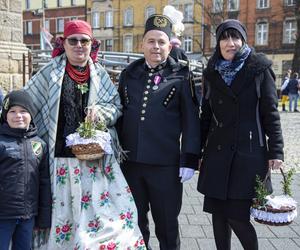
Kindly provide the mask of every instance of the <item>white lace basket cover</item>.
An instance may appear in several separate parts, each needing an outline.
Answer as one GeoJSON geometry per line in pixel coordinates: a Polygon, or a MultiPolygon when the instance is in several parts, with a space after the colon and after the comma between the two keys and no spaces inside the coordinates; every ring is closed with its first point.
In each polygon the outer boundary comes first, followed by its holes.
{"type": "Polygon", "coordinates": [[[287,225],[291,223],[297,216],[297,202],[291,197],[286,195],[282,195],[278,196],[270,195],[266,196],[267,202],[265,206],[255,207],[251,207],[250,211],[252,216],[257,222],[265,224],[274,225],[287,225]]]}

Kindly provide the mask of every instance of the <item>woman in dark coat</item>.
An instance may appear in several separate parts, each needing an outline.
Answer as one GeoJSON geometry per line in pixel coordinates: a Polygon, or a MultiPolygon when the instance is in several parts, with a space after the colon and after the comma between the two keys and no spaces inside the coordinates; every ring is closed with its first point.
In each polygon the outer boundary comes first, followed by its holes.
{"type": "Polygon", "coordinates": [[[216,31],[217,46],[204,72],[204,89],[201,118],[202,144],[202,159],[198,184],[198,191],[204,194],[204,211],[212,214],[213,228],[217,249],[230,249],[231,241],[231,228],[235,233],[245,249],[258,249],[258,244],[256,232],[250,221],[250,207],[254,194],[255,178],[257,174],[263,179],[269,169],[280,169],[283,159],[283,140],[279,114],[277,108],[277,98],[274,73],[271,68],[271,63],[264,55],[255,53],[246,43],[247,36],[245,27],[237,20],[229,19],[220,24],[216,31]]]}

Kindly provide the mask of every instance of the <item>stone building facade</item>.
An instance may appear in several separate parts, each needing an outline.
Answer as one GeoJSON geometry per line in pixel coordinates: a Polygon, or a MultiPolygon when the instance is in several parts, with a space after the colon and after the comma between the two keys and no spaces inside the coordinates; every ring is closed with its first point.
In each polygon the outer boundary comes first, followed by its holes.
{"type": "Polygon", "coordinates": [[[114,28],[113,32],[114,42],[114,50],[122,52],[130,52],[141,53],[141,44],[143,36],[145,22],[148,16],[155,13],[162,13],[164,6],[168,4],[166,0],[147,0],[143,1],[137,0],[128,0],[126,1],[119,0],[113,1],[114,17],[114,28]]]}
{"type": "Polygon", "coordinates": [[[23,64],[23,56],[27,57],[28,51],[26,47],[23,43],[23,37],[22,14],[22,7],[21,0],[0,0],[0,84],[4,91],[5,92],[22,87],[25,79],[26,82],[27,78],[23,79],[23,67],[24,63],[28,64],[27,59],[23,64]]]}
{"type": "Polygon", "coordinates": [[[52,43],[57,36],[61,36],[63,33],[64,24],[70,20],[77,19],[86,20],[86,14],[85,0],[59,0],[61,1],[53,0],[22,0],[23,18],[24,42],[28,48],[33,49],[40,49],[40,35],[41,27],[44,27],[53,36],[52,43]]]}
{"type": "Polygon", "coordinates": [[[103,1],[96,0],[92,0],[87,2],[87,21],[91,24],[93,31],[94,36],[97,40],[101,41],[101,45],[100,50],[103,51],[114,51],[114,41],[113,37],[114,23],[113,24],[114,18],[115,12],[114,12],[112,0],[101,0],[103,1]]]}

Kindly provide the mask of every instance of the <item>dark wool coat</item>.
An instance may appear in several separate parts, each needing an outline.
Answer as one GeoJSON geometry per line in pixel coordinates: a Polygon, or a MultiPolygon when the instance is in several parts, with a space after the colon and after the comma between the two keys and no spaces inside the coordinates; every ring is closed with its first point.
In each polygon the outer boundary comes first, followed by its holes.
{"type": "Polygon", "coordinates": [[[189,68],[181,65],[169,56],[166,62],[155,69],[150,69],[146,66],[144,58],[137,60],[131,64],[121,73],[119,87],[119,91],[123,108],[123,115],[118,122],[118,128],[119,136],[123,149],[127,151],[128,161],[154,165],[177,166],[180,164],[187,167],[196,168],[198,164],[198,155],[200,150],[199,111],[197,104],[193,101],[191,87],[189,81],[189,68]],[[157,89],[153,88],[155,80],[157,77],[161,80],[157,89]]]}
{"type": "Polygon", "coordinates": [[[235,78],[230,87],[227,86],[219,74],[210,63],[204,73],[204,94],[202,106],[201,121],[202,143],[203,155],[198,184],[198,190],[206,196],[223,200],[229,199],[250,199],[254,197],[254,192],[255,178],[257,174],[264,178],[268,168],[268,159],[279,159],[283,160],[283,140],[279,114],[277,110],[277,98],[276,89],[274,81],[274,74],[271,69],[271,63],[265,56],[251,52],[244,65],[235,78]],[[261,79],[259,85],[260,98],[258,98],[258,92],[256,88],[255,77],[260,75],[261,79]]]}

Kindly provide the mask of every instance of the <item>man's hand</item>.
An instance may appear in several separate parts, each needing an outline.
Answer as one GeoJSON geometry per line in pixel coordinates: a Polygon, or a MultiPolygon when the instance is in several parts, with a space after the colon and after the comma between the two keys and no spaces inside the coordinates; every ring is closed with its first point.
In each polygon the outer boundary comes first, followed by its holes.
{"type": "Polygon", "coordinates": [[[195,170],[191,168],[187,167],[180,167],[179,173],[179,177],[181,177],[181,183],[182,183],[192,178],[194,174],[195,170]]]}

